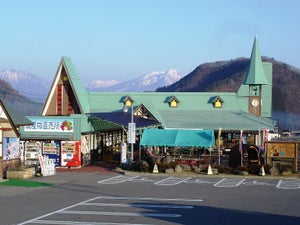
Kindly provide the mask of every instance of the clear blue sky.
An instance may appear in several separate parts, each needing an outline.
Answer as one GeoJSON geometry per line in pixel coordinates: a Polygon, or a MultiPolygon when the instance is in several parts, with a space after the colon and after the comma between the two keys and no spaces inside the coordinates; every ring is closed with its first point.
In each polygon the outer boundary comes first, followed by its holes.
{"type": "Polygon", "coordinates": [[[0,24],[1,33],[0,50],[0,70],[7,69],[17,69],[27,71],[51,81],[55,74],[62,56],[70,57],[82,81],[115,79],[121,81],[139,77],[149,72],[160,70],[178,69],[186,74],[190,72],[202,63],[223,60],[234,59],[238,57],[250,57],[254,36],[257,35],[261,54],[300,68],[300,0],[157,0],[0,0],[1,5],[0,24]]]}

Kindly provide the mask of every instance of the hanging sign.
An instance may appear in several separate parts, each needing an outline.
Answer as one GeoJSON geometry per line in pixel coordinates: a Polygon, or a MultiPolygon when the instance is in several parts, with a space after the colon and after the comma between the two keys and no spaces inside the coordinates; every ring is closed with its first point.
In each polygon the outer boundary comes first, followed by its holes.
{"type": "Polygon", "coordinates": [[[133,143],[133,144],[135,143],[135,139],[136,125],[135,123],[128,123],[128,135],[127,133],[128,137],[128,143],[133,143]]]}

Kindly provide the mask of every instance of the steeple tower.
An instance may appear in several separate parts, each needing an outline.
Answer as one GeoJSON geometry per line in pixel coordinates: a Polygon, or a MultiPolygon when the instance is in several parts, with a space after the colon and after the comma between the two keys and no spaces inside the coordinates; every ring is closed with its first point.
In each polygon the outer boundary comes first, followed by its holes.
{"type": "Polygon", "coordinates": [[[246,75],[245,79],[243,82],[244,85],[248,85],[249,87],[249,112],[259,117],[261,117],[262,102],[262,86],[268,84],[268,81],[265,75],[263,65],[260,54],[258,44],[257,37],[255,37],[251,55],[249,68],[246,75]]]}

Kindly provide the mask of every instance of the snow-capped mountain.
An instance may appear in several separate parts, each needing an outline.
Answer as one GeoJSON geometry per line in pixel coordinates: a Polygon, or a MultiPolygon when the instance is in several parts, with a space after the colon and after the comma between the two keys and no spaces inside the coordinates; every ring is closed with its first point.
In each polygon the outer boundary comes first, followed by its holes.
{"type": "MultiPolygon", "coordinates": [[[[162,71],[152,72],[138,78],[123,82],[119,82],[115,80],[108,80],[104,81],[98,80],[92,81],[85,85],[86,91],[123,92],[132,92],[155,91],[159,87],[169,86],[182,78],[183,74],[178,70],[174,69],[171,69],[167,71],[162,71]]],[[[44,102],[50,89],[51,83],[35,75],[25,71],[8,69],[0,71],[0,79],[4,80],[10,84],[13,88],[19,92],[19,94],[24,96],[30,99],[35,102],[40,103],[44,102]]]]}
{"type": "Polygon", "coordinates": [[[4,80],[7,82],[16,90],[22,95],[27,97],[32,100],[36,102],[43,103],[47,95],[51,84],[47,81],[42,79],[31,73],[19,70],[12,70],[8,69],[10,70],[4,70],[0,71],[0,79],[4,80]]]}
{"type": "Polygon", "coordinates": [[[113,80],[104,80],[106,81],[100,80],[94,80],[96,81],[92,81],[85,85],[88,90],[97,90],[106,88],[120,83],[119,81],[113,80]]]}
{"type": "MultiPolygon", "coordinates": [[[[121,92],[135,92],[154,91],[159,87],[169,86],[170,85],[176,82],[181,79],[184,75],[178,70],[174,69],[171,69],[167,71],[157,71],[149,73],[136,79],[134,79],[109,86],[100,86],[100,84],[97,88],[96,86],[88,85],[86,87],[87,90],[94,91],[121,92]]],[[[94,83],[103,84],[104,81],[94,81],[94,83]]]]}

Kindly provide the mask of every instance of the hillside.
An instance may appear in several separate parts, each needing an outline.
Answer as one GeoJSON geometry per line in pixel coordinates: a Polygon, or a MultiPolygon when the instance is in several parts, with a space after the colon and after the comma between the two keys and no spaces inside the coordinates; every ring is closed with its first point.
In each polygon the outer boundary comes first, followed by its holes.
{"type": "Polygon", "coordinates": [[[41,103],[37,103],[21,95],[14,89],[13,89],[9,83],[5,81],[0,79],[0,97],[2,101],[6,103],[9,107],[17,111],[22,115],[27,116],[35,115],[39,115],[42,108],[42,104],[41,103]]]}
{"type": "MultiPolygon", "coordinates": [[[[155,91],[170,92],[225,92],[236,92],[245,76],[249,63],[249,59],[245,58],[238,58],[238,59],[226,61],[221,61],[202,64],[190,73],[173,84],[169,86],[159,88],[155,91]]],[[[263,57],[263,61],[270,61],[273,65],[273,110],[273,119],[279,120],[279,124],[282,129],[300,130],[300,108],[297,103],[300,98],[300,70],[289,65],[270,58],[263,57]]],[[[35,115],[39,115],[41,111],[43,103],[37,103],[31,99],[32,95],[27,97],[24,95],[25,91],[18,92],[19,88],[14,86],[5,81],[0,79],[0,98],[7,104],[24,115],[28,116],[35,115]]],[[[32,84],[32,79],[23,79],[22,82],[23,87],[27,81],[32,84]]],[[[164,83],[158,78],[156,82],[164,83]]],[[[45,91],[48,90],[44,88],[39,88],[45,91]]],[[[46,92],[40,96],[46,96],[46,92]]],[[[145,76],[149,82],[149,77],[145,76]]],[[[40,87],[43,85],[34,85],[40,87]]],[[[144,82],[146,80],[139,79],[144,82]]]]}
{"type": "MultiPolygon", "coordinates": [[[[222,61],[202,64],[189,74],[177,82],[167,87],[158,88],[156,91],[169,92],[177,92],[175,91],[184,92],[224,92],[222,91],[236,92],[245,76],[249,63],[249,59],[245,58],[238,58],[238,59],[227,61],[222,61]]],[[[263,57],[263,61],[267,61],[273,63],[273,87],[272,102],[273,118],[279,121],[280,128],[300,129],[300,106],[295,102],[299,102],[300,96],[300,70],[286,64],[267,57],[263,57]]]]}

